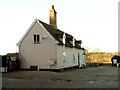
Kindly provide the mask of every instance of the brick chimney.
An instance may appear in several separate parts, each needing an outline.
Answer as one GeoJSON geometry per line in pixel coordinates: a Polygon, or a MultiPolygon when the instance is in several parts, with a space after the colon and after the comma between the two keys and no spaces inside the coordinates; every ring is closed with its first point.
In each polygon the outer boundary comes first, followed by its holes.
{"type": "Polygon", "coordinates": [[[57,15],[57,13],[54,8],[54,6],[53,4],[50,10],[49,17],[50,22],[49,20],[50,24],[51,25],[55,28],[57,28],[57,18],[56,20],[57,16],[56,13],[57,15]]]}

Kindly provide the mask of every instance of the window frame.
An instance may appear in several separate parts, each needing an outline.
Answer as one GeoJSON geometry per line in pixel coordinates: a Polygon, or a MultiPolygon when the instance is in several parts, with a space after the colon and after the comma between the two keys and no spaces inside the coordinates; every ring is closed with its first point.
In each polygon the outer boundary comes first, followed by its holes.
{"type": "Polygon", "coordinates": [[[73,53],[73,63],[77,62],[76,61],[75,53],[73,53]]]}
{"type": "Polygon", "coordinates": [[[63,56],[63,61],[65,64],[66,60],[66,52],[64,51],[62,52],[63,56]]]}
{"type": "Polygon", "coordinates": [[[39,44],[41,41],[41,35],[38,33],[34,33],[33,36],[33,40],[34,44],[39,44]]]}

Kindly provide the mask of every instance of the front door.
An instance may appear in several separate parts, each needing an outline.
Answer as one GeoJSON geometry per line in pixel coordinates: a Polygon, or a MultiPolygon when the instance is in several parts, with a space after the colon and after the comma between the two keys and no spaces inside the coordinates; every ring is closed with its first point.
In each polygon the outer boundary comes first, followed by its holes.
{"type": "Polygon", "coordinates": [[[80,69],[80,54],[78,52],[78,66],[80,69]]]}

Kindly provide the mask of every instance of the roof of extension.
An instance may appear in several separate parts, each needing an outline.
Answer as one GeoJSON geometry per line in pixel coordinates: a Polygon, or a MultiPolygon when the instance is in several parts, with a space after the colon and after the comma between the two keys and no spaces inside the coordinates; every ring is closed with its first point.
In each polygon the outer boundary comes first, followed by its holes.
{"type": "MultiPolygon", "coordinates": [[[[72,39],[73,41],[73,36],[58,29],[53,27],[54,26],[52,26],[37,19],[36,19],[27,31],[22,38],[17,44],[19,46],[23,40],[29,32],[33,26],[36,22],[36,21],[44,26],[44,28],[53,36],[51,37],[55,37],[53,38],[58,41],[58,45],[64,45],[64,43],[59,39],[64,37],[63,36],[64,32],[66,36],[66,42],[65,46],[68,47],[74,48],[73,47],[73,45],[71,43],[72,39]]],[[[75,38],[75,46],[74,47],[77,48],[81,49],[81,46],[78,45],[82,43],[80,39],[78,42],[75,38]]]]}

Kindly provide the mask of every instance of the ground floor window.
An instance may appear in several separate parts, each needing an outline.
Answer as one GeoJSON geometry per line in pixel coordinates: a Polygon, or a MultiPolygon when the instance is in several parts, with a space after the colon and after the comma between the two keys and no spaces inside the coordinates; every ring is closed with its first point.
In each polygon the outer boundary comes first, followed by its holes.
{"type": "Polygon", "coordinates": [[[66,60],[65,62],[66,58],[66,52],[63,52],[63,61],[65,64],[66,60]]]}
{"type": "Polygon", "coordinates": [[[75,62],[75,54],[73,54],[73,62],[75,62]]]}
{"type": "Polygon", "coordinates": [[[38,70],[38,66],[30,66],[30,70],[37,71],[38,70]]]}

